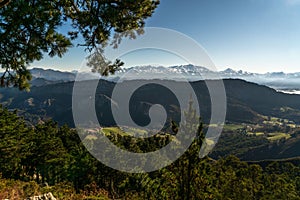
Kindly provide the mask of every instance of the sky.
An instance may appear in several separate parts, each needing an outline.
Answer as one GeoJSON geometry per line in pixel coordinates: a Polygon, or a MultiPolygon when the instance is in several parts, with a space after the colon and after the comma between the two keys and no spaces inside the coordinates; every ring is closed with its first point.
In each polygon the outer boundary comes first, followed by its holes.
{"type": "MultiPolygon", "coordinates": [[[[185,1],[181,0],[162,0],[152,17],[146,20],[146,27],[159,27],[166,28],[178,31],[197,41],[206,51],[218,69],[223,70],[227,68],[238,70],[261,73],[277,71],[292,72],[300,72],[300,0],[189,0],[185,1]]],[[[139,65],[163,65],[165,66],[185,64],[186,61],[171,53],[158,50],[147,50],[135,51],[121,57],[125,63],[125,67],[129,67],[139,65]]],[[[86,55],[83,48],[74,47],[62,58],[50,58],[46,56],[42,61],[34,62],[31,66],[50,68],[68,71],[75,70],[82,64],[86,55]]],[[[67,31],[68,27],[62,27],[61,31],[67,31]]]]}

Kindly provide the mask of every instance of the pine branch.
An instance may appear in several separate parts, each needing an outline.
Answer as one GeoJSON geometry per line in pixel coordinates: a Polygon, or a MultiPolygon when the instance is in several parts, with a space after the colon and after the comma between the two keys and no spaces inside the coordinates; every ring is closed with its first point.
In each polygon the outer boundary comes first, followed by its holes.
{"type": "Polygon", "coordinates": [[[4,7],[5,6],[10,3],[10,0],[3,0],[1,1],[0,2],[0,8],[4,7]]]}

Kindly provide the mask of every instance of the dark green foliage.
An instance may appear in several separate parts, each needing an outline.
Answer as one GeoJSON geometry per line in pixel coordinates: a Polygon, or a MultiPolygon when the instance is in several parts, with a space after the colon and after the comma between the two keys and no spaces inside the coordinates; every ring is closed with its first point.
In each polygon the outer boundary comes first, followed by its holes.
{"type": "Polygon", "coordinates": [[[258,157],[258,155],[248,155],[248,157],[246,157],[249,150],[249,149],[254,148],[258,148],[262,146],[267,146],[271,145],[267,139],[265,137],[261,136],[248,136],[244,133],[222,133],[222,134],[212,153],[210,155],[212,158],[217,159],[220,157],[225,157],[229,155],[234,155],[238,157],[246,160],[250,159],[254,159],[258,157]]]}
{"type": "MultiPolygon", "coordinates": [[[[185,127],[197,134],[197,138],[183,156],[166,168],[148,174],[130,174],[117,171],[105,166],[90,155],[81,142],[75,130],[64,126],[59,127],[52,121],[44,122],[32,127],[27,125],[24,120],[6,109],[0,108],[0,171],[2,180],[0,176],[0,198],[2,199],[14,197],[20,199],[36,194],[51,192],[59,199],[87,199],[98,198],[106,199],[111,198],[126,199],[299,199],[300,193],[300,170],[299,163],[287,161],[265,163],[261,166],[257,163],[248,164],[233,156],[214,160],[207,157],[200,159],[199,152],[204,136],[201,130],[201,123],[190,106],[190,111],[186,113],[187,121],[181,128],[185,127]]],[[[166,134],[154,136],[150,141],[145,141],[123,135],[112,135],[110,139],[117,145],[135,152],[148,152],[168,143],[174,136],[166,134]]]]}
{"type": "Polygon", "coordinates": [[[186,192],[179,193],[177,186],[178,183],[175,175],[164,169],[152,174],[143,175],[142,184],[145,198],[154,199],[221,199],[299,199],[299,178],[300,168],[290,164],[293,170],[289,170],[284,173],[279,172],[275,169],[269,170],[263,170],[259,165],[255,164],[250,165],[233,156],[232,156],[215,161],[208,158],[206,158],[200,161],[195,169],[196,174],[191,184],[192,193],[188,196],[186,192]]]}
{"type": "Polygon", "coordinates": [[[0,153],[1,157],[0,162],[0,171],[4,177],[16,178],[20,178],[23,171],[21,164],[24,158],[28,156],[29,152],[29,145],[26,141],[26,137],[31,137],[33,132],[32,128],[26,126],[25,122],[21,119],[14,113],[10,112],[6,109],[4,109],[0,106],[0,153]]]}
{"type": "Polygon", "coordinates": [[[56,1],[21,1],[13,1],[6,6],[0,9],[0,39],[0,52],[1,50],[0,59],[1,68],[5,69],[5,71],[1,77],[1,86],[15,86],[24,89],[29,87],[28,81],[32,78],[26,67],[31,62],[42,59],[44,51],[51,56],[62,56],[71,45],[70,39],[56,31],[57,27],[62,24],[62,15],[56,1]]]}
{"type": "Polygon", "coordinates": [[[202,123],[199,116],[197,116],[196,111],[193,107],[193,102],[190,100],[188,109],[185,113],[185,122],[183,122],[179,128],[181,132],[182,131],[187,134],[196,134],[196,138],[190,146],[188,150],[177,160],[170,166],[166,168],[166,172],[172,174],[176,180],[176,185],[177,196],[180,196],[182,200],[187,200],[193,198],[193,195],[197,193],[197,189],[194,186],[195,180],[198,175],[198,171],[197,169],[201,161],[199,154],[202,144],[204,140],[204,135],[202,131],[202,123]]]}
{"type": "Polygon", "coordinates": [[[13,86],[21,89],[29,89],[29,85],[28,81],[31,80],[31,76],[27,68],[29,64],[36,60],[41,60],[46,52],[50,57],[57,56],[62,57],[67,50],[73,45],[72,40],[76,39],[79,35],[83,37],[84,43],[79,45],[85,46],[87,51],[95,53],[90,55],[89,64],[93,70],[99,72],[103,75],[107,75],[116,71],[124,64],[118,60],[113,63],[102,57],[103,47],[107,45],[113,31],[114,37],[112,43],[113,47],[117,47],[123,37],[135,38],[137,34],[142,34],[145,19],[150,17],[159,3],[159,0],[142,0],[134,1],[130,0],[114,1],[84,0],[55,0],[51,1],[37,0],[18,0],[16,1],[0,1],[0,67],[5,70],[0,79],[0,86],[13,86]],[[60,33],[57,29],[67,23],[71,23],[72,29],[66,34],[60,33]],[[102,65],[98,66],[100,60],[102,65]]]}
{"type": "Polygon", "coordinates": [[[244,133],[234,132],[236,133],[225,133],[223,132],[218,142],[213,150],[209,155],[211,158],[217,159],[221,157],[225,157],[229,155],[234,155],[245,161],[256,161],[260,160],[281,159],[286,159],[300,156],[299,155],[300,143],[300,136],[295,132],[293,137],[287,140],[278,140],[274,142],[269,140],[263,135],[258,136],[254,135],[247,135],[244,133]]]}

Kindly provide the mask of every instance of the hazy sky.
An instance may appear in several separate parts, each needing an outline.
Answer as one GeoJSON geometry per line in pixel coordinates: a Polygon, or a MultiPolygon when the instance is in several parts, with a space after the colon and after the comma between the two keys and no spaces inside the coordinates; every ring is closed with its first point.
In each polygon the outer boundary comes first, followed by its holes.
{"type": "MultiPolygon", "coordinates": [[[[300,0],[189,0],[185,1],[181,0],[161,0],[161,3],[155,12],[153,16],[146,21],[146,26],[153,27],[162,27],[176,30],[185,34],[194,39],[205,48],[219,70],[227,68],[240,69],[247,71],[256,72],[279,71],[290,72],[300,71],[300,0]]],[[[145,50],[146,51],[134,52],[127,55],[122,58],[128,66],[153,64],[160,65],[167,65],[184,64],[184,62],[165,52],[145,50]]],[[[75,69],[80,66],[85,56],[83,48],[72,48],[62,59],[45,57],[44,61],[36,62],[31,66],[42,66],[48,68],[54,68],[64,70],[70,70],[75,69]]],[[[68,28],[63,28],[64,32],[68,28]]]]}

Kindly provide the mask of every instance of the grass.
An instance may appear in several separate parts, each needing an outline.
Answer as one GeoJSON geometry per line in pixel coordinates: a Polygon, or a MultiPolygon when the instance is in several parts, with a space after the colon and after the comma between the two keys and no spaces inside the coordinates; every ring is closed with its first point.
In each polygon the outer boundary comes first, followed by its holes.
{"type": "Polygon", "coordinates": [[[271,117],[271,121],[276,122],[280,119],[276,117],[271,117]]]}
{"type": "Polygon", "coordinates": [[[297,127],[296,124],[288,124],[286,125],[292,128],[296,128],[297,127]]]}
{"type": "Polygon", "coordinates": [[[266,133],[260,132],[256,132],[255,135],[258,136],[264,135],[266,133]]]}
{"type": "Polygon", "coordinates": [[[270,120],[272,121],[263,121],[263,124],[276,125],[282,126],[281,125],[283,124],[279,121],[275,120],[270,120]]]}
{"type": "Polygon", "coordinates": [[[247,135],[251,135],[260,136],[264,135],[266,133],[260,132],[247,132],[247,135]]]}
{"type": "Polygon", "coordinates": [[[211,139],[206,138],[205,141],[208,146],[214,145],[215,142],[211,139]]]}
{"type": "Polygon", "coordinates": [[[117,135],[115,134],[122,135],[127,135],[126,132],[125,132],[118,127],[104,127],[106,128],[102,128],[102,132],[106,135],[111,135],[109,134],[117,135]]]}
{"type": "Polygon", "coordinates": [[[238,131],[236,130],[240,129],[244,128],[244,125],[238,124],[225,124],[223,130],[226,131],[238,131]]]}
{"type": "Polygon", "coordinates": [[[279,140],[283,138],[288,139],[291,137],[290,134],[283,133],[277,132],[273,133],[269,133],[267,139],[271,141],[274,141],[279,140]]]}
{"type": "Polygon", "coordinates": [[[250,136],[251,134],[251,136],[256,134],[253,132],[247,132],[247,136],[248,134],[250,136]]]}
{"type": "Polygon", "coordinates": [[[126,127],[122,129],[127,131],[125,132],[130,135],[140,134],[143,135],[141,134],[146,134],[149,132],[147,131],[142,129],[134,128],[129,127],[131,128],[126,127]]]}
{"type": "Polygon", "coordinates": [[[136,134],[147,134],[147,131],[142,129],[135,128],[131,128],[125,127],[121,129],[118,127],[104,127],[106,128],[102,128],[102,132],[107,135],[111,134],[118,135],[116,134],[121,135],[128,135],[132,136],[136,134]]]}

